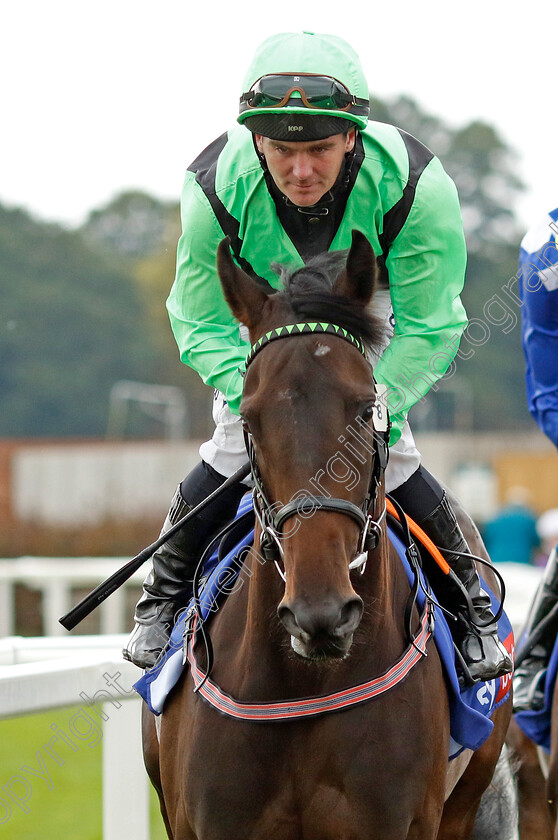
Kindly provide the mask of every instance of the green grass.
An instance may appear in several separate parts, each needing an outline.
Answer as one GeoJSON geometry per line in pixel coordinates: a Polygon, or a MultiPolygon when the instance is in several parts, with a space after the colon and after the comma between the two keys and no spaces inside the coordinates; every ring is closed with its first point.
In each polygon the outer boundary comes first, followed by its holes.
{"type": "MultiPolygon", "coordinates": [[[[55,710],[40,714],[0,721],[0,840],[57,840],[102,840],[102,741],[97,733],[92,733],[89,741],[79,741],[79,750],[75,751],[60,738],[52,747],[63,764],[59,764],[44,748],[57,731],[68,732],[68,721],[80,707],[55,710]],[[17,798],[24,800],[20,808],[10,796],[9,791],[17,798]],[[22,777],[28,781],[29,789],[20,781],[22,777]],[[35,770],[38,775],[33,775],[29,770],[35,770]]],[[[167,840],[159,810],[156,794],[151,790],[151,840],[167,840]]]]}

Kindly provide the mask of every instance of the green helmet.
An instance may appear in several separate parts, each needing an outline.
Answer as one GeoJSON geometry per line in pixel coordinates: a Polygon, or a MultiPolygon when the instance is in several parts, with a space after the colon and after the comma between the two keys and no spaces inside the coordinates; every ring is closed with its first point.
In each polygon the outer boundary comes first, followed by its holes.
{"type": "Polygon", "coordinates": [[[299,33],[282,33],[268,38],[257,50],[245,77],[240,103],[238,121],[255,133],[281,140],[315,140],[346,131],[352,127],[363,129],[367,126],[370,107],[368,85],[357,54],[348,43],[336,36],[303,32],[299,33]]]}

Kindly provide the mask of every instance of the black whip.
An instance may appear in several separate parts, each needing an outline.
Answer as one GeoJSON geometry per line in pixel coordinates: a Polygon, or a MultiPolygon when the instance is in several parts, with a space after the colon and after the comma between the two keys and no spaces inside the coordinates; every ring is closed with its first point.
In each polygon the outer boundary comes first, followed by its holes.
{"type": "Polygon", "coordinates": [[[164,533],[153,543],[145,548],[137,555],[100,584],[65,615],[58,620],[67,630],[71,630],[115,591],[125,583],[156,551],[161,546],[190,520],[194,518],[209,504],[224,491],[233,485],[242,481],[250,472],[250,466],[248,462],[235,473],[224,481],[222,485],[218,488],[164,533]]]}

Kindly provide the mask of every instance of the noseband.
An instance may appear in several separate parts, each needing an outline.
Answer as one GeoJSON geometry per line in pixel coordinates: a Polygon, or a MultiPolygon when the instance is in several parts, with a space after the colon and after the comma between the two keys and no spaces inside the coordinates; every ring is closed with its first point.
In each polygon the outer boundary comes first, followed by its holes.
{"type": "MultiPolygon", "coordinates": [[[[290,518],[297,515],[307,518],[318,510],[328,511],[343,514],[353,519],[359,527],[360,531],[357,553],[349,565],[350,569],[358,568],[364,573],[368,552],[377,546],[382,532],[381,525],[386,513],[385,504],[380,515],[375,520],[370,512],[375,510],[377,494],[388,460],[389,446],[389,424],[386,407],[382,405],[382,412],[385,419],[381,430],[373,429],[373,437],[376,444],[368,490],[363,504],[359,506],[345,499],[302,493],[286,504],[270,503],[266,495],[256,457],[251,433],[245,428],[244,432],[254,485],[254,510],[261,529],[260,550],[264,559],[274,561],[284,580],[284,574],[278,563],[278,557],[284,557],[281,541],[282,528],[290,518]]],[[[366,351],[361,341],[339,326],[328,323],[303,323],[287,325],[268,332],[254,343],[246,359],[246,370],[260,352],[268,345],[276,340],[311,334],[321,334],[334,335],[350,343],[366,358],[366,351]]],[[[373,416],[377,416],[378,398],[373,416]]]]}

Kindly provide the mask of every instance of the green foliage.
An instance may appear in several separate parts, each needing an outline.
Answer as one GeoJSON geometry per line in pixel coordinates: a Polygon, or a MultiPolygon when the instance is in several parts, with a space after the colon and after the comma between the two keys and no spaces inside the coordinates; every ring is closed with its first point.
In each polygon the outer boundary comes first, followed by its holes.
{"type": "Polygon", "coordinates": [[[106,206],[92,212],[81,230],[84,239],[95,247],[120,256],[136,259],[159,253],[169,244],[174,252],[176,240],[172,238],[173,228],[179,224],[179,202],[163,202],[140,191],[128,191],[119,195],[106,206]]]}
{"type": "MultiPolygon", "coordinates": [[[[103,436],[106,429],[110,388],[120,379],[180,386],[186,391],[192,436],[203,437],[210,432],[210,395],[197,375],[180,363],[164,305],[174,277],[176,244],[179,233],[178,202],[163,202],[140,191],[127,191],[93,212],[81,230],[71,232],[55,225],[40,224],[21,211],[9,211],[0,206],[0,291],[2,298],[0,325],[0,436],[103,436]]],[[[425,113],[414,100],[403,96],[389,103],[372,100],[373,119],[395,124],[417,137],[437,154],[459,189],[469,254],[464,300],[470,317],[484,319],[487,304],[515,272],[520,237],[513,207],[522,186],[515,175],[514,154],[491,125],[477,121],[455,129],[438,117],[425,113]]],[[[474,397],[474,428],[513,428],[532,425],[525,408],[524,367],[518,324],[508,332],[489,323],[489,338],[470,358],[459,360],[457,371],[474,397]]],[[[456,385],[449,380],[427,399],[433,410],[425,421],[428,428],[453,424],[453,411],[443,393],[456,385]]],[[[129,435],[160,436],[161,427],[148,423],[135,415],[129,435]]],[[[424,412],[418,411],[416,421],[419,426],[424,412]]]]}
{"type": "MultiPolygon", "coordinates": [[[[93,211],[80,231],[89,245],[113,260],[131,277],[142,308],[143,336],[152,353],[152,383],[176,385],[185,391],[188,409],[189,429],[191,436],[202,438],[212,434],[210,409],[211,393],[196,373],[181,363],[166,311],[165,302],[174,280],[177,242],[180,235],[180,215],[178,202],[162,202],[142,192],[128,191],[118,196],[105,207],[93,211]]],[[[153,427],[153,433],[161,435],[161,428],[153,427]]]]}
{"type": "MultiPolygon", "coordinates": [[[[465,337],[461,344],[461,352],[469,358],[459,358],[457,368],[459,374],[468,380],[474,399],[473,421],[475,430],[533,429],[533,421],[528,412],[524,378],[525,364],[521,344],[520,319],[520,307],[506,291],[509,281],[516,275],[518,247],[509,244],[500,246],[498,259],[477,253],[470,253],[463,299],[471,322],[470,333],[473,342],[478,341],[482,335],[486,336],[482,344],[476,346],[465,337]],[[475,318],[481,323],[472,323],[475,318]]],[[[511,290],[517,290],[517,284],[511,284],[511,290]]]]}
{"type": "Polygon", "coordinates": [[[423,111],[415,101],[409,97],[402,95],[388,103],[371,97],[371,119],[377,121],[394,125],[399,127],[416,137],[429,148],[433,150],[445,163],[445,156],[451,143],[452,131],[449,126],[440,119],[423,111]]]}
{"type": "Polygon", "coordinates": [[[416,102],[408,97],[402,96],[387,104],[371,98],[371,114],[375,120],[396,125],[416,137],[439,157],[458,189],[469,253],[483,251],[484,255],[499,259],[498,247],[511,242],[520,242],[514,212],[514,204],[523,187],[516,174],[516,154],[502,139],[494,127],[480,121],[474,121],[460,128],[452,128],[438,118],[422,111],[416,102]]]}
{"type": "Polygon", "coordinates": [[[465,336],[461,344],[461,357],[457,359],[456,378],[450,377],[427,396],[426,404],[415,407],[410,414],[414,429],[453,428],[462,418],[456,417],[459,408],[459,394],[472,395],[472,422],[475,429],[503,429],[532,428],[532,421],[527,411],[524,381],[525,364],[521,347],[519,306],[502,289],[516,273],[520,236],[513,205],[524,187],[516,176],[516,155],[492,126],[477,120],[458,128],[451,127],[438,118],[424,112],[412,99],[402,96],[389,103],[371,99],[372,116],[376,120],[396,125],[416,137],[437,155],[456,184],[460,200],[469,257],[463,299],[469,318],[483,322],[471,327],[470,340],[465,336]],[[476,345],[482,334],[486,339],[476,345]],[[493,323],[501,318],[502,324],[493,323]]]}
{"type": "Polygon", "coordinates": [[[499,260],[498,248],[511,241],[518,242],[518,233],[513,210],[514,203],[523,186],[516,174],[516,156],[506,145],[493,127],[479,121],[475,121],[454,133],[446,157],[448,171],[456,183],[461,203],[467,237],[469,253],[482,251],[493,259],[499,260]]]}
{"type": "Polygon", "coordinates": [[[106,427],[108,398],[112,384],[119,379],[149,379],[153,366],[153,352],[146,341],[142,308],[137,291],[128,272],[88,248],[79,233],[67,231],[55,225],[38,224],[22,211],[10,211],[0,206],[0,293],[2,300],[2,316],[0,322],[0,355],[2,370],[0,381],[0,436],[36,436],[103,435],[106,427]]]}

